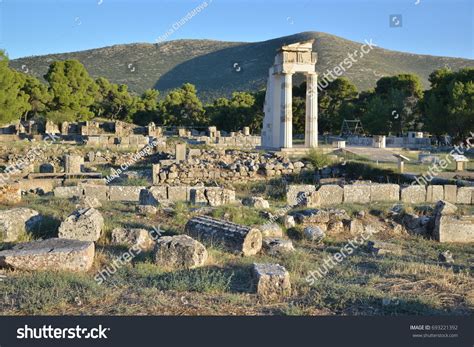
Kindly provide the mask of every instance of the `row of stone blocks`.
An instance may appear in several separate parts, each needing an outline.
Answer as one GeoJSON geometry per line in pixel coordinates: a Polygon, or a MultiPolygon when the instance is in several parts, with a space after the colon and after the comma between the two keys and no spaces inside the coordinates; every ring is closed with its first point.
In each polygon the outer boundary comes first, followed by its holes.
{"type": "Polygon", "coordinates": [[[235,191],[219,187],[187,186],[152,186],[148,188],[143,186],[114,186],[98,185],[82,184],[75,186],[58,187],[54,188],[54,196],[60,198],[86,197],[98,199],[100,201],[116,201],[139,202],[144,205],[155,205],[161,202],[189,201],[195,204],[207,204],[214,206],[231,203],[235,200],[235,191]]]}
{"type": "Polygon", "coordinates": [[[342,186],[336,185],[323,185],[317,191],[315,185],[291,185],[287,187],[287,200],[288,204],[293,205],[301,204],[313,207],[346,203],[355,203],[364,204],[372,202],[386,202],[421,203],[434,203],[440,200],[447,201],[456,204],[474,204],[474,187],[458,187],[455,185],[432,185],[428,186],[418,185],[401,186],[396,184],[352,184],[342,186]]]}

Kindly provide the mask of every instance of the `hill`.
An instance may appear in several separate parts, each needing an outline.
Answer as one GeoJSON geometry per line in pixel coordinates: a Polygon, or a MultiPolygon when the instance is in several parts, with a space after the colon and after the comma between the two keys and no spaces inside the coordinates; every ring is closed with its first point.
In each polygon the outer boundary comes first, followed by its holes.
{"type": "MultiPolygon", "coordinates": [[[[315,50],[318,54],[317,70],[321,75],[341,63],[353,50],[360,50],[361,44],[332,35],[318,32],[306,32],[265,41],[252,43],[203,40],[178,40],[155,44],[144,43],[119,45],[77,52],[28,57],[11,60],[11,66],[40,77],[45,74],[50,63],[56,60],[77,59],[83,63],[93,77],[103,76],[115,83],[127,84],[132,91],[140,93],[149,88],[155,88],[163,92],[187,82],[196,84],[201,97],[207,99],[228,95],[235,90],[257,90],[265,86],[268,70],[272,63],[277,49],[283,45],[315,38],[315,50]]],[[[428,76],[435,69],[447,66],[454,70],[469,66],[474,67],[474,60],[413,54],[388,50],[380,48],[376,48],[356,62],[345,74],[361,91],[371,88],[380,77],[402,73],[415,73],[421,77],[425,88],[429,87],[428,76]]]]}

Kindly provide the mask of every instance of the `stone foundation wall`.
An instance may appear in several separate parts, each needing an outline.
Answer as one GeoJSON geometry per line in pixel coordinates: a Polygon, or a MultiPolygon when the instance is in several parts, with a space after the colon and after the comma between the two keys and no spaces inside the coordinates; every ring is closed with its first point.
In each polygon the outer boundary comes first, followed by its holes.
{"type": "Polygon", "coordinates": [[[352,203],[365,204],[373,202],[397,202],[417,204],[418,203],[434,203],[440,200],[444,200],[456,204],[465,204],[469,205],[474,204],[474,187],[458,187],[454,185],[444,185],[422,186],[418,185],[402,186],[395,184],[381,184],[368,183],[364,184],[354,184],[341,186],[337,185],[323,185],[317,190],[311,188],[315,186],[301,185],[291,185],[287,187],[287,204],[294,205],[298,202],[305,205],[313,207],[332,205],[346,203],[352,203]],[[296,197],[301,194],[305,194],[306,198],[297,200],[296,197]]]}
{"type": "Polygon", "coordinates": [[[138,186],[111,186],[87,184],[82,184],[76,186],[56,187],[53,191],[55,197],[62,198],[95,198],[101,201],[114,201],[137,202],[144,205],[155,205],[165,202],[172,202],[183,201],[190,202],[194,204],[208,204],[212,206],[218,206],[224,204],[235,202],[235,191],[229,189],[218,187],[188,186],[154,186],[150,187],[138,186]]]}

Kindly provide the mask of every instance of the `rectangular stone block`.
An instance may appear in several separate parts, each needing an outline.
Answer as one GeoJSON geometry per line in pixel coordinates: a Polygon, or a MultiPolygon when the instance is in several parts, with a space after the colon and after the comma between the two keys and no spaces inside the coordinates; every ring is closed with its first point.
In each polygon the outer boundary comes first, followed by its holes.
{"type": "Polygon", "coordinates": [[[11,249],[0,251],[0,267],[4,267],[22,270],[32,271],[36,270],[59,271],[86,271],[91,268],[94,260],[95,249],[94,242],[81,241],[65,239],[51,238],[52,239],[41,240],[18,244],[11,249]]]}
{"type": "Polygon", "coordinates": [[[410,186],[402,188],[401,191],[401,201],[405,203],[410,203],[414,204],[418,203],[422,203],[426,202],[426,187],[421,185],[410,185],[410,186]]]}
{"type": "Polygon", "coordinates": [[[296,205],[302,202],[304,200],[298,197],[300,196],[304,193],[308,194],[315,191],[316,187],[313,185],[288,185],[286,194],[287,198],[287,203],[292,206],[296,205]]]}
{"type": "Polygon", "coordinates": [[[431,186],[427,186],[427,197],[426,201],[432,203],[436,203],[436,202],[444,199],[444,187],[441,185],[429,185],[431,186]]]}
{"type": "Polygon", "coordinates": [[[396,184],[372,184],[370,187],[370,198],[372,202],[398,202],[400,199],[400,186],[396,184]]]}
{"type": "Polygon", "coordinates": [[[363,204],[371,202],[371,185],[367,184],[354,184],[350,185],[344,185],[344,203],[359,203],[363,204]]]}
{"type": "Polygon", "coordinates": [[[470,215],[466,216],[446,215],[442,215],[437,217],[435,224],[434,237],[440,242],[470,243],[474,242],[474,216],[470,215]]]}
{"type": "Polygon", "coordinates": [[[58,187],[54,188],[53,193],[55,197],[60,198],[70,198],[77,197],[82,195],[82,189],[78,186],[67,186],[65,187],[58,187]]]}
{"type": "Polygon", "coordinates": [[[452,203],[456,203],[457,201],[457,186],[455,185],[444,185],[444,200],[452,203]]]}
{"type": "Polygon", "coordinates": [[[186,144],[184,143],[177,143],[175,147],[175,152],[176,160],[177,162],[186,160],[186,144]]]}
{"type": "Polygon", "coordinates": [[[457,189],[457,204],[468,204],[468,205],[472,204],[473,200],[474,191],[474,187],[461,187],[457,189]]]}
{"type": "Polygon", "coordinates": [[[188,199],[188,187],[186,186],[172,186],[168,187],[168,197],[170,201],[187,201],[188,199]]]}
{"type": "Polygon", "coordinates": [[[109,187],[104,185],[83,184],[83,185],[78,186],[82,188],[83,194],[86,197],[95,198],[101,201],[109,200],[108,199],[109,187]]]}
{"type": "Polygon", "coordinates": [[[109,189],[109,199],[112,201],[125,201],[138,202],[139,200],[140,195],[140,191],[146,187],[138,186],[110,186],[109,189]]]}
{"type": "Polygon", "coordinates": [[[344,195],[344,189],[338,185],[335,185],[332,184],[328,185],[322,185],[318,190],[319,197],[319,201],[321,206],[332,205],[342,204],[344,195]]]}

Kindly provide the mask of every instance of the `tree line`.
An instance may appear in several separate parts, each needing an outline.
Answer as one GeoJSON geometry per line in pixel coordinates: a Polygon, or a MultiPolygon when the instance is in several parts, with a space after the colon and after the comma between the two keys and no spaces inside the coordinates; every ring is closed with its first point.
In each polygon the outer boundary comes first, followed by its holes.
{"type": "MultiPolygon", "coordinates": [[[[248,125],[256,133],[262,125],[265,90],[254,92],[234,92],[229,98],[221,97],[205,104],[199,99],[195,85],[186,83],[163,96],[156,90],[148,89],[140,95],[130,92],[127,85],[113,83],[102,77],[95,79],[91,77],[84,66],[77,60],[56,61],[52,63],[44,77],[46,84],[33,76],[9,68],[7,56],[0,50],[0,124],[6,124],[23,119],[44,118],[57,123],[89,120],[95,117],[132,122],[142,125],[152,122],[166,126],[198,126],[215,125],[221,130],[236,131],[248,125]]],[[[318,92],[319,133],[338,134],[344,119],[360,119],[366,131],[371,134],[401,134],[409,130],[428,131],[435,135],[449,134],[457,138],[463,138],[474,129],[474,68],[466,68],[458,71],[446,69],[435,70],[429,77],[430,89],[424,91],[419,77],[413,74],[403,74],[380,78],[373,89],[360,92],[348,79],[343,77],[332,81],[318,92]]],[[[304,134],[306,87],[305,83],[293,87],[293,121],[295,134],[304,134]]]]}

